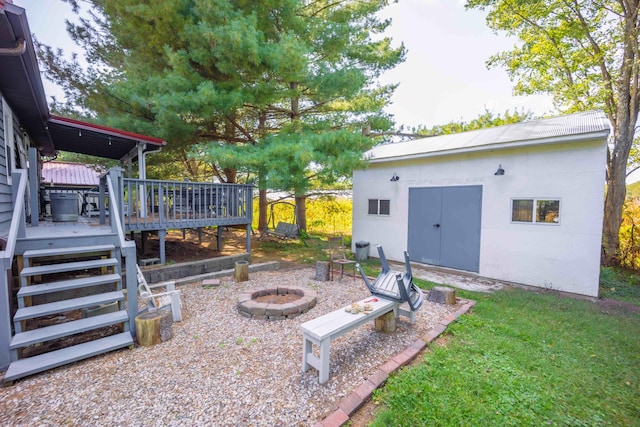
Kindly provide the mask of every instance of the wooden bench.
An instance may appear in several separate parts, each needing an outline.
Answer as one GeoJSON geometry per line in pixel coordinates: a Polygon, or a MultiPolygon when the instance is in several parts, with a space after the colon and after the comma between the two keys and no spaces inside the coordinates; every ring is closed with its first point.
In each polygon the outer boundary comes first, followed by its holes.
{"type": "Polygon", "coordinates": [[[264,237],[266,235],[270,235],[284,240],[288,240],[290,238],[297,238],[299,234],[299,229],[297,225],[292,223],[280,222],[276,225],[276,229],[268,229],[263,232],[260,238],[264,237]]]}
{"type": "Polygon", "coordinates": [[[413,311],[401,309],[399,302],[377,297],[369,297],[358,302],[361,307],[366,303],[372,305],[372,311],[368,314],[360,313],[354,314],[344,311],[349,305],[299,325],[303,335],[303,347],[302,372],[306,372],[311,366],[319,370],[319,382],[322,384],[328,381],[329,375],[330,342],[352,330],[393,310],[395,316],[402,315],[408,318],[412,325],[415,321],[415,315],[413,311]],[[313,353],[313,343],[319,347],[319,357],[313,353]],[[376,299],[378,301],[370,301],[376,299]]]}

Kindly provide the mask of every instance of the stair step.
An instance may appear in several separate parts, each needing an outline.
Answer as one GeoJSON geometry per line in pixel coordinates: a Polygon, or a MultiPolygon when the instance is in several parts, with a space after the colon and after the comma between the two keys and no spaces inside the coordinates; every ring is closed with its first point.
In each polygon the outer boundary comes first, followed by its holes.
{"type": "Polygon", "coordinates": [[[109,259],[104,259],[84,261],[65,263],[45,265],[23,268],[20,274],[22,278],[32,276],[41,275],[87,269],[116,266],[118,264],[118,260],[114,258],[107,258],[109,259]]]}
{"type": "Polygon", "coordinates": [[[18,360],[11,363],[4,377],[5,382],[10,381],[60,366],[121,348],[133,345],[133,340],[129,331],[96,340],[32,357],[18,360]]]}
{"type": "Polygon", "coordinates": [[[101,245],[63,248],[54,248],[38,250],[32,250],[26,251],[23,255],[24,259],[53,256],[63,255],[80,254],[104,252],[110,252],[115,250],[115,246],[111,244],[101,245]]]}
{"type": "Polygon", "coordinates": [[[20,321],[52,314],[64,312],[82,308],[95,306],[125,299],[122,291],[113,291],[111,292],[98,294],[60,301],[21,308],[19,308],[14,316],[14,322],[20,321]]]}
{"type": "Polygon", "coordinates": [[[121,276],[117,274],[108,274],[106,275],[96,276],[72,279],[48,283],[21,287],[17,294],[18,298],[23,298],[29,296],[37,295],[56,292],[99,285],[103,284],[119,282],[121,280],[121,276]]]}
{"type": "Polygon", "coordinates": [[[126,310],[119,311],[82,319],[36,329],[16,334],[11,341],[10,348],[13,349],[21,348],[26,346],[51,340],[115,324],[125,322],[129,319],[126,310]]]}

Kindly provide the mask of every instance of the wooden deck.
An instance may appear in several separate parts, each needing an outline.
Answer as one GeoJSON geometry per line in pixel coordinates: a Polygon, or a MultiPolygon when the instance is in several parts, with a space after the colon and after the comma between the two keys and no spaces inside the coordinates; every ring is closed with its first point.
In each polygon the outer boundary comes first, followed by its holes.
{"type": "MultiPolygon", "coordinates": [[[[51,216],[27,226],[24,235],[19,240],[20,251],[38,249],[38,244],[48,247],[70,247],[81,242],[89,246],[105,240],[117,245],[132,233],[141,232],[143,242],[147,233],[156,232],[160,241],[160,261],[165,264],[165,238],[167,230],[219,227],[219,233],[224,226],[244,226],[247,231],[247,252],[250,253],[250,239],[252,216],[253,185],[238,184],[200,183],[186,181],[143,180],[122,177],[122,169],[114,168],[101,177],[98,191],[78,191],[83,211],[89,216],[79,215],[76,221],[52,222],[51,216]],[[121,220],[116,222],[112,215],[121,220]]],[[[31,217],[39,217],[39,213],[31,211],[31,217]]],[[[217,247],[222,248],[220,232],[217,247]]],[[[38,202],[32,202],[34,206],[38,206],[38,202]]]]}
{"type": "Polygon", "coordinates": [[[110,225],[101,225],[97,218],[88,218],[83,216],[79,216],[77,221],[55,222],[48,218],[41,219],[38,226],[31,226],[27,225],[26,230],[26,239],[34,239],[56,237],[72,237],[84,234],[103,235],[112,234],[112,230],[110,225]]]}

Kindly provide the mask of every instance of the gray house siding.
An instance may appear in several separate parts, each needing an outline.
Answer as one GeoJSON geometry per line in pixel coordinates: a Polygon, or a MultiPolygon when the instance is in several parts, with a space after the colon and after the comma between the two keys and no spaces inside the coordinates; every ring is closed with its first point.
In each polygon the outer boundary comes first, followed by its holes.
{"type": "MultiPolygon", "coordinates": [[[[6,123],[5,118],[7,111],[5,111],[5,103],[0,101],[0,127],[1,125],[0,134],[0,236],[6,236],[9,231],[13,207],[12,202],[11,187],[8,183],[7,176],[7,169],[6,146],[7,142],[5,139],[6,132],[5,131],[7,126],[13,126],[14,132],[20,128],[14,123],[6,123]]],[[[17,120],[14,116],[14,122],[17,120]]]]}

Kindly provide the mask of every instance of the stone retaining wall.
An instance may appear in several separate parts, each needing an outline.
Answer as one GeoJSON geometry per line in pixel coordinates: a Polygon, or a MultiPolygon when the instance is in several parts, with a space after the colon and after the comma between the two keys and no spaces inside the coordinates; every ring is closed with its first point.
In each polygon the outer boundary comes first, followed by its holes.
{"type": "Polygon", "coordinates": [[[183,263],[144,270],[144,275],[148,283],[155,283],[164,281],[175,280],[186,277],[202,275],[219,271],[233,269],[237,261],[250,261],[250,253],[244,253],[228,256],[218,257],[205,260],[183,263]]]}

